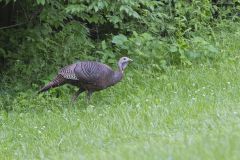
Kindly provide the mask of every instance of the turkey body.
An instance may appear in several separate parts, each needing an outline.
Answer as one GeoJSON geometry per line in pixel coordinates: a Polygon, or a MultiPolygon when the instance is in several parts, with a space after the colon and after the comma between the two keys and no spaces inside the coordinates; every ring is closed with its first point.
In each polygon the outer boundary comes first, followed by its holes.
{"type": "Polygon", "coordinates": [[[84,62],[79,62],[62,68],[58,74],[62,76],[65,80],[65,82],[81,88],[87,91],[98,91],[104,89],[113,85],[122,79],[123,75],[123,74],[118,71],[114,71],[108,66],[104,64],[98,62],[88,61],[82,61],[84,62]]]}
{"type": "Polygon", "coordinates": [[[89,100],[91,98],[90,97],[93,92],[102,90],[114,85],[120,81],[123,77],[123,71],[124,69],[127,65],[128,61],[132,60],[126,57],[124,57],[119,60],[118,65],[119,69],[117,71],[113,71],[110,67],[102,63],[97,62],[93,61],[83,61],[72,64],[65,67],[60,70],[54,80],[53,80],[41,89],[38,93],[40,93],[48,90],[52,88],[60,86],[66,84],[77,86],[79,89],[75,94],[73,97],[73,101],[74,99],[75,101],[79,94],[85,91],[87,92],[87,96],[89,100]]]}

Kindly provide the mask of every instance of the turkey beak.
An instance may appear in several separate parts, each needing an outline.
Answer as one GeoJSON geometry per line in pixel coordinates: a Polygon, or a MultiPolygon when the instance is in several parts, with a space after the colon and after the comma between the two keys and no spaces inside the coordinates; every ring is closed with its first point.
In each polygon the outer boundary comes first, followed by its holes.
{"type": "Polygon", "coordinates": [[[129,62],[133,62],[133,60],[129,58],[128,60],[129,62]]]}

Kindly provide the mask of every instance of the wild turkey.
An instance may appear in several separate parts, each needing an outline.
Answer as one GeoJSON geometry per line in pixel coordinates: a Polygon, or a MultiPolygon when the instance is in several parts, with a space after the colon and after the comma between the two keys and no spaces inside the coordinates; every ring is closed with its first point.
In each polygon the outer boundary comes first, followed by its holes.
{"type": "Polygon", "coordinates": [[[79,87],[79,90],[73,95],[72,100],[75,101],[81,92],[87,91],[87,99],[90,100],[90,98],[93,92],[105,89],[116,84],[117,83],[123,78],[124,69],[127,67],[128,63],[132,61],[130,58],[126,57],[122,57],[118,62],[118,69],[117,71],[113,71],[110,67],[104,64],[98,62],[92,61],[81,61],[67,66],[61,69],[58,73],[54,80],[53,80],[45,86],[39,91],[37,92],[40,93],[46,91],[52,88],[60,86],[64,84],[70,84],[79,87]]]}

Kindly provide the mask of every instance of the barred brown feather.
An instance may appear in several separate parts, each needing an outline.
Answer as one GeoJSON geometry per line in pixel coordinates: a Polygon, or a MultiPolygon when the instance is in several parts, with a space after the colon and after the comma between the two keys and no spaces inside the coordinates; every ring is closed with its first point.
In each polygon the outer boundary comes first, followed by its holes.
{"type": "Polygon", "coordinates": [[[61,75],[57,75],[57,77],[52,81],[45,86],[40,90],[39,89],[38,93],[44,92],[50,89],[51,88],[57,87],[61,85],[65,84],[65,80],[63,76],[61,75]]]}

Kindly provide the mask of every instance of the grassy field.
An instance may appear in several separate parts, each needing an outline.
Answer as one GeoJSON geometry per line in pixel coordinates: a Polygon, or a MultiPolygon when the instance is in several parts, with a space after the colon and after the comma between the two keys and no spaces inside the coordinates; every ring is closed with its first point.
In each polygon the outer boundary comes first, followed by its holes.
{"type": "Polygon", "coordinates": [[[6,104],[3,100],[10,102],[12,111],[0,110],[0,159],[107,159],[122,159],[126,160],[141,159],[162,159],[173,160],[178,159],[211,160],[215,159],[238,160],[240,156],[240,59],[240,27],[236,31],[230,32],[216,31],[217,46],[222,57],[212,63],[206,62],[190,67],[170,68],[164,73],[157,73],[138,70],[131,66],[127,68],[126,75],[121,83],[109,89],[93,95],[91,104],[87,105],[85,101],[85,95],[81,95],[78,102],[73,105],[70,101],[71,95],[64,94],[56,99],[56,91],[37,96],[28,91],[19,94],[15,98],[6,95],[2,97],[1,107],[6,104]]]}

